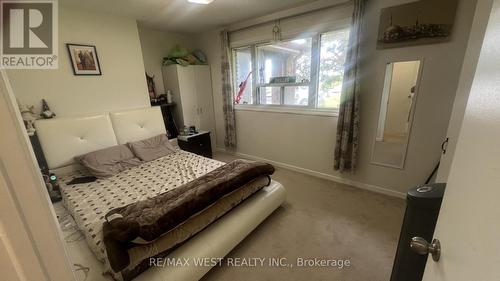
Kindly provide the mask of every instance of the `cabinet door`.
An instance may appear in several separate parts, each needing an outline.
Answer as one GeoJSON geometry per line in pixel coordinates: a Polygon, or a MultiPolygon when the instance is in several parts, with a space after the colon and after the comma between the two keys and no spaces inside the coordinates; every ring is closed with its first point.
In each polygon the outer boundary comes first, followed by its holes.
{"type": "Polygon", "coordinates": [[[196,91],[198,102],[199,123],[198,127],[202,130],[212,131],[212,135],[215,131],[215,121],[213,104],[212,91],[211,75],[209,66],[204,65],[202,66],[194,66],[195,77],[196,81],[196,91]]]}
{"type": "Polygon", "coordinates": [[[181,101],[182,99],[182,111],[184,124],[180,125],[187,126],[197,126],[199,123],[197,94],[196,93],[197,89],[196,84],[197,84],[195,75],[195,71],[193,67],[188,66],[188,67],[179,66],[177,67],[181,101]]]}

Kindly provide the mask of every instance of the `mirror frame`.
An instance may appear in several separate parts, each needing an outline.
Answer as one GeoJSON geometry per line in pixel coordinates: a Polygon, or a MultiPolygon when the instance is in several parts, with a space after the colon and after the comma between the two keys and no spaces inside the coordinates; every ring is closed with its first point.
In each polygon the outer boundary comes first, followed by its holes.
{"type": "Polygon", "coordinates": [[[384,78],[383,76],[384,83],[381,93],[378,112],[376,122],[375,131],[373,137],[373,142],[371,152],[370,160],[370,164],[386,167],[404,170],[412,133],[413,128],[413,124],[416,110],[416,106],[418,102],[421,83],[422,82],[423,70],[425,59],[424,57],[418,57],[416,58],[412,58],[389,61],[385,63],[386,69],[389,64],[393,63],[415,61],[420,61],[420,63],[416,81],[414,102],[411,108],[410,120],[409,124],[408,133],[405,143],[404,148],[404,153],[400,165],[395,165],[379,162],[374,159],[374,153],[376,142],[378,127],[379,120],[382,107],[381,106],[383,96],[384,88],[385,90],[386,71],[384,71],[384,78]]]}

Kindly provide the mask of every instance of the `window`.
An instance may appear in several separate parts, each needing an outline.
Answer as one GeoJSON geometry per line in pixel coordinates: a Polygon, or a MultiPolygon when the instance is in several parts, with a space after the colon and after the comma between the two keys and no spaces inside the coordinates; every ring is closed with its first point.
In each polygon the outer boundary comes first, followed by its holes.
{"type": "Polygon", "coordinates": [[[252,104],[253,102],[252,60],[252,50],[250,47],[233,49],[234,80],[235,84],[233,89],[236,89],[236,96],[235,101],[240,104],[252,104]]]}
{"type": "Polygon", "coordinates": [[[282,41],[274,43],[259,44],[233,49],[233,56],[236,103],[241,104],[281,106],[299,108],[336,109],[339,105],[347,46],[349,34],[349,29],[343,29],[308,37],[282,41]]]}
{"type": "Polygon", "coordinates": [[[300,106],[307,106],[309,102],[309,90],[311,71],[311,62],[312,38],[306,38],[271,44],[257,46],[258,66],[259,75],[258,92],[260,96],[260,104],[270,104],[300,106]]]}
{"type": "Polygon", "coordinates": [[[318,88],[318,93],[317,108],[338,108],[340,103],[340,97],[342,86],[344,71],[344,67],[349,34],[349,30],[342,30],[326,33],[321,35],[320,58],[319,83],[318,88]]]}

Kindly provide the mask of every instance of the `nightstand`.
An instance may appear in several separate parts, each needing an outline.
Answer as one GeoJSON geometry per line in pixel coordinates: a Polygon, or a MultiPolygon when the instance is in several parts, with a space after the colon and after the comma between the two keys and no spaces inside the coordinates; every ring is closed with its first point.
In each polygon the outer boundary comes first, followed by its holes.
{"type": "Polygon", "coordinates": [[[178,146],[183,150],[197,154],[208,158],[212,158],[212,152],[210,135],[210,131],[201,131],[196,134],[186,136],[184,135],[177,135],[178,146]]]}

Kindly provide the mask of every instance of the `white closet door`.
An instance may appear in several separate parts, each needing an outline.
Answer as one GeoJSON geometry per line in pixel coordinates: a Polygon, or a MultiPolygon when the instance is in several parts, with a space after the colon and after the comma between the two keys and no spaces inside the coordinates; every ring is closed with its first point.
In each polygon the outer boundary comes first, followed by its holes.
{"type": "Polygon", "coordinates": [[[195,75],[196,83],[196,90],[198,102],[199,124],[199,128],[202,130],[207,130],[212,132],[212,139],[214,139],[215,133],[215,122],[213,101],[212,92],[212,88],[210,67],[207,65],[200,65],[196,66],[193,66],[195,75]]]}
{"type": "Polygon", "coordinates": [[[198,104],[196,91],[197,91],[196,83],[195,71],[193,67],[189,66],[185,67],[181,66],[177,66],[179,84],[180,92],[182,103],[182,111],[184,124],[180,124],[188,127],[191,126],[198,126],[199,122],[198,109],[198,104]]]}

